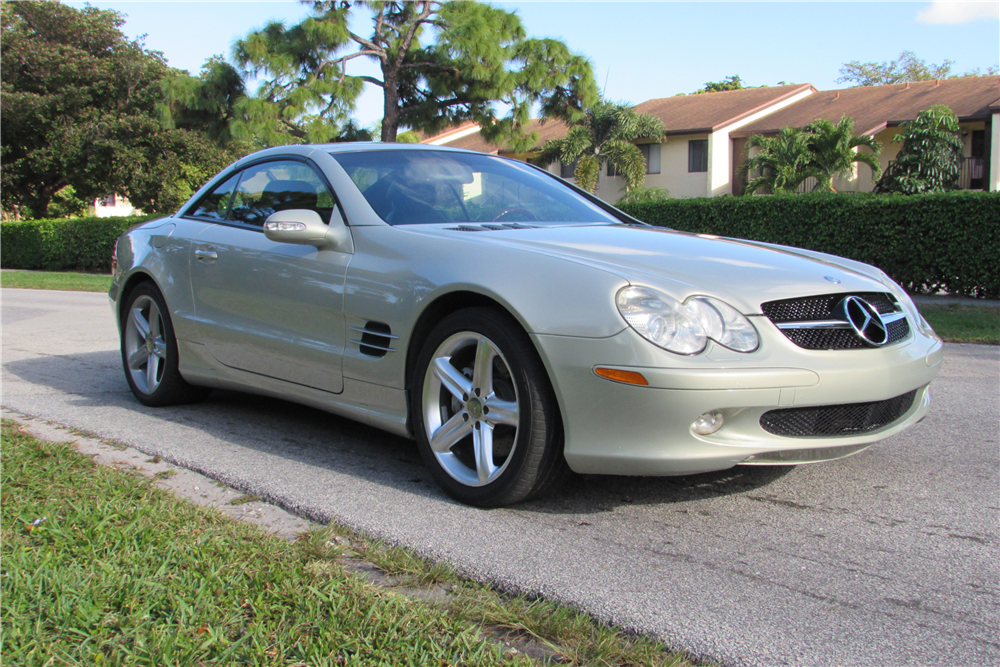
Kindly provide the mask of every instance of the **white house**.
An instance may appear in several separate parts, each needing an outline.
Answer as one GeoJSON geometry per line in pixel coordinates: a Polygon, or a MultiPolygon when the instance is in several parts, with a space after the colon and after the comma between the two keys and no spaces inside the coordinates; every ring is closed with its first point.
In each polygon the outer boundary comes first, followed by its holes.
{"type": "MultiPolygon", "coordinates": [[[[882,144],[881,164],[884,169],[897,153],[901,144],[890,142],[903,122],[914,119],[918,112],[936,104],[946,104],[960,119],[965,159],[959,184],[962,189],[1000,190],[1000,76],[985,76],[825,91],[819,91],[810,84],[790,85],[688,95],[650,100],[636,106],[636,110],[660,117],[666,128],[666,141],[660,144],[639,143],[647,160],[646,187],[665,187],[675,198],[740,194],[746,182],[739,170],[746,157],[744,148],[751,134],[772,135],[787,126],[801,127],[821,117],[837,123],[843,115],[853,117],[857,134],[873,134],[882,144]]],[[[475,124],[467,123],[423,140],[429,144],[451,146],[526,159],[533,153],[518,154],[483,141],[475,124]]],[[[835,180],[835,188],[844,191],[870,191],[874,186],[869,168],[862,166],[849,178],[835,180]]],[[[598,196],[612,203],[623,194],[623,179],[604,170],[600,177],[598,196]]],[[[561,121],[535,121],[530,128],[539,134],[538,147],[551,138],[565,136],[566,127],[561,121]]],[[[555,163],[548,169],[572,179],[572,167],[555,163]]]]}
{"type": "Polygon", "coordinates": [[[94,216],[99,218],[131,216],[132,215],[141,215],[141,211],[133,207],[127,199],[117,194],[112,194],[102,198],[96,198],[93,203],[88,212],[94,216]]]}

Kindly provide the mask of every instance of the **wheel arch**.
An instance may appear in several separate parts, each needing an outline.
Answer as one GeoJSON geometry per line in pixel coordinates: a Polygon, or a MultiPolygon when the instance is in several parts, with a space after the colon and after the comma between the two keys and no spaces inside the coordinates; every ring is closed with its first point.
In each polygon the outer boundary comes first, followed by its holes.
{"type": "MultiPolygon", "coordinates": [[[[452,313],[468,308],[481,307],[494,309],[502,312],[511,317],[527,336],[546,373],[549,384],[552,388],[560,421],[562,420],[562,410],[555,392],[555,387],[548,364],[530,335],[522,317],[515,311],[494,297],[475,291],[463,289],[439,295],[424,307],[414,324],[407,347],[404,377],[404,386],[409,392],[420,352],[431,331],[437,323],[452,313]]],[[[407,415],[407,429],[413,434],[412,415],[407,415]]]]}
{"type": "Polygon", "coordinates": [[[152,282],[162,296],[163,292],[162,288],[151,274],[141,269],[137,269],[130,274],[119,288],[116,304],[116,310],[117,320],[120,326],[124,312],[125,305],[132,291],[141,284],[147,282],[152,282]]]}

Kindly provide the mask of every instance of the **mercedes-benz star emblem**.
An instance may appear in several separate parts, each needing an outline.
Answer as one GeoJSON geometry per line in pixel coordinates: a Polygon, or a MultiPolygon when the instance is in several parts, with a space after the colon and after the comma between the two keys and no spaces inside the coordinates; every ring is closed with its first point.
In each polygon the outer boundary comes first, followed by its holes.
{"type": "Polygon", "coordinates": [[[866,343],[872,346],[883,346],[888,340],[888,332],[885,324],[876,308],[862,298],[855,296],[848,296],[840,302],[837,309],[842,317],[847,321],[858,336],[866,343]]]}

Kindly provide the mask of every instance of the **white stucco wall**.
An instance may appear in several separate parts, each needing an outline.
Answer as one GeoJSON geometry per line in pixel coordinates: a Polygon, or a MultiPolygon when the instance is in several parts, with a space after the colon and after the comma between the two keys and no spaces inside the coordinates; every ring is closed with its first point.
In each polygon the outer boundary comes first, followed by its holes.
{"type": "Polygon", "coordinates": [[[733,122],[715,129],[709,137],[709,149],[708,178],[704,195],[711,196],[726,194],[733,194],[732,174],[734,157],[730,133],[746,126],[762,118],[799,101],[816,92],[812,87],[786,99],[769,106],[762,110],[733,122]]]}
{"type": "Polygon", "coordinates": [[[714,132],[708,137],[708,179],[705,195],[712,196],[732,193],[731,175],[732,171],[732,142],[729,136],[730,127],[726,129],[714,132]]]}
{"type": "MultiPolygon", "coordinates": [[[[709,139],[709,134],[672,135],[661,148],[661,173],[657,175],[653,174],[646,176],[646,187],[663,187],[670,191],[672,197],[679,198],[699,197],[706,195],[709,181],[709,172],[688,172],[689,141],[709,139]]],[[[709,169],[711,169],[711,158],[709,154],[709,169]]]]}

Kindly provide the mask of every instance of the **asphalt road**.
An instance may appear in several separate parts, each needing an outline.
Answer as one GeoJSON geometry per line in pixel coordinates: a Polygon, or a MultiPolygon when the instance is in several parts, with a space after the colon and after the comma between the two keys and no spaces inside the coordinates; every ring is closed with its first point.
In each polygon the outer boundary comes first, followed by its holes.
{"type": "Polygon", "coordinates": [[[932,388],[933,410],[921,424],[858,455],[840,461],[796,468],[751,468],[687,478],[577,478],[557,497],[507,509],[484,511],[458,505],[445,497],[431,480],[412,443],[325,413],[276,400],[218,391],[204,404],[168,409],[146,409],[130,396],[119,364],[117,335],[105,294],[2,290],[2,403],[5,407],[111,437],[265,497],[314,519],[338,521],[451,562],[465,572],[514,590],[537,593],[577,604],[597,616],[659,637],[671,646],[728,665],[1000,665],[1000,581],[998,525],[1000,506],[1000,347],[947,345],[944,369],[932,388]]]}

